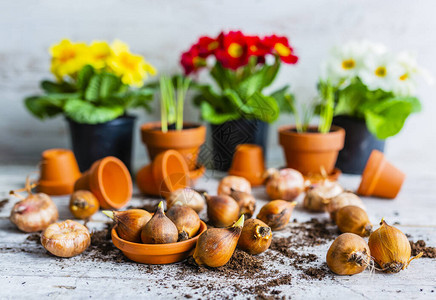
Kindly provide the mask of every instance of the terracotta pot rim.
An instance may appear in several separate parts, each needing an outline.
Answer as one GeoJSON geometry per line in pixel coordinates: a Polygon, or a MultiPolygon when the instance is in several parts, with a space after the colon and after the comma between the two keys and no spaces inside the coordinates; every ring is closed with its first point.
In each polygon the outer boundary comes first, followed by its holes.
{"type": "Polygon", "coordinates": [[[91,167],[91,175],[92,173],[96,174],[96,180],[91,179],[90,184],[91,190],[98,190],[102,197],[101,201],[102,200],[109,206],[118,209],[122,207],[129,202],[130,198],[132,194],[132,183],[130,178],[130,174],[127,168],[122,161],[115,157],[111,156],[106,157],[99,160],[97,165],[91,167]],[[112,162],[116,164],[120,169],[125,177],[127,182],[127,198],[122,201],[118,202],[113,201],[107,194],[102,181],[103,176],[103,172],[105,165],[112,162]],[[93,185],[97,184],[98,186],[93,185]]]}
{"type": "Polygon", "coordinates": [[[201,124],[202,123],[190,122],[183,122],[184,127],[185,125],[196,126],[194,127],[188,128],[184,128],[180,130],[169,130],[165,133],[160,130],[155,130],[161,128],[161,123],[160,121],[157,121],[153,122],[149,122],[142,124],[140,128],[141,132],[145,132],[149,133],[166,135],[167,134],[176,134],[182,132],[189,132],[201,130],[201,127],[205,129],[205,125],[201,124]]]}
{"type": "Polygon", "coordinates": [[[198,231],[195,236],[190,239],[184,241],[172,243],[164,244],[147,244],[131,242],[123,239],[119,237],[116,231],[116,226],[113,227],[111,233],[112,239],[116,241],[114,244],[117,248],[123,251],[130,253],[142,255],[153,255],[158,256],[163,255],[180,253],[185,252],[191,249],[186,250],[187,247],[194,247],[197,240],[201,234],[207,230],[207,225],[200,219],[200,227],[198,231]],[[127,245],[130,249],[129,250],[121,249],[121,247],[118,247],[118,243],[122,243],[127,245]],[[180,248],[186,248],[181,250],[180,248]],[[152,251],[154,253],[148,253],[152,251]]]}
{"type": "MultiPolygon", "coordinates": [[[[345,130],[338,126],[332,126],[332,131],[326,134],[315,132],[310,132],[300,133],[289,130],[296,127],[295,126],[291,126],[283,126],[278,129],[279,133],[279,143],[284,147],[285,151],[306,152],[322,152],[339,151],[344,148],[345,130]]],[[[317,128],[316,126],[311,128],[317,128]]]]}
{"type": "MultiPolygon", "coordinates": [[[[313,136],[311,137],[318,136],[324,136],[340,135],[346,131],[341,127],[336,125],[332,125],[330,130],[328,133],[312,132],[306,132],[300,133],[296,131],[291,131],[292,129],[296,129],[296,125],[283,125],[278,128],[279,133],[282,134],[289,136],[313,136]]],[[[318,129],[318,126],[309,126],[309,129],[318,129]]]]}

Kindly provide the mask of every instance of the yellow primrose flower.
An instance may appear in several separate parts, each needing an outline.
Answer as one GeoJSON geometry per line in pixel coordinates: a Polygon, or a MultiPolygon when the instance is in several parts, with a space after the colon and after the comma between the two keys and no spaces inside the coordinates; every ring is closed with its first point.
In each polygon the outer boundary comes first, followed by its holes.
{"type": "Polygon", "coordinates": [[[67,75],[72,75],[76,73],[87,63],[88,47],[85,43],[72,43],[67,39],[63,39],[59,44],[53,45],[50,49],[50,53],[52,56],[51,68],[51,72],[60,80],[67,75]]]}
{"type": "Polygon", "coordinates": [[[105,67],[107,63],[107,61],[112,54],[112,50],[111,49],[107,42],[103,41],[93,41],[89,47],[89,58],[88,56],[89,61],[88,63],[97,69],[100,69],[105,67]]]}
{"type": "Polygon", "coordinates": [[[116,75],[120,76],[123,83],[129,85],[140,87],[143,85],[143,80],[147,77],[147,73],[154,75],[156,72],[155,68],[150,64],[144,60],[142,56],[130,53],[129,48],[126,44],[120,41],[115,40],[112,45],[113,55],[109,58],[108,63],[109,67],[113,70],[116,75]]]}

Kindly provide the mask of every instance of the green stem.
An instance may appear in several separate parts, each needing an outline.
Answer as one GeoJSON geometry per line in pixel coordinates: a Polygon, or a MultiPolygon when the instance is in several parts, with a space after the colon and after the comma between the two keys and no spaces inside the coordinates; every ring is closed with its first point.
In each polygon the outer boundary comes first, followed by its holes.
{"type": "Polygon", "coordinates": [[[161,128],[164,133],[168,131],[167,113],[166,102],[167,97],[166,92],[165,82],[165,78],[163,75],[160,80],[161,101],[161,128]]]}
{"type": "Polygon", "coordinates": [[[334,108],[334,92],[332,86],[329,84],[327,84],[326,99],[326,103],[321,112],[321,120],[319,128],[320,133],[328,133],[330,130],[333,116],[334,108]]]}

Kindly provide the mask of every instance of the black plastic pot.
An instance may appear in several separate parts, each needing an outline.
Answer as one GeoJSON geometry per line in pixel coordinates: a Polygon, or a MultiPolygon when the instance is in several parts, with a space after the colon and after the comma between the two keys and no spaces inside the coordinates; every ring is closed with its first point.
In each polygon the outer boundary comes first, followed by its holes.
{"type": "Polygon", "coordinates": [[[264,156],[266,156],[266,148],[268,132],[268,124],[262,121],[256,120],[238,119],[240,120],[229,121],[219,125],[211,124],[213,149],[213,165],[214,169],[222,171],[229,171],[236,146],[240,144],[256,144],[262,147],[263,149],[264,156]]]}
{"type": "Polygon", "coordinates": [[[344,148],[339,153],[336,165],[343,173],[354,174],[361,174],[372,151],[375,149],[384,152],[385,140],[380,140],[368,131],[366,124],[364,120],[347,116],[337,116],[333,118],[333,124],[341,127],[345,129],[345,141],[344,148]]]}
{"type": "Polygon", "coordinates": [[[114,156],[120,159],[130,171],[131,164],[133,137],[133,130],[135,117],[129,116],[124,116],[105,123],[97,124],[83,124],[67,119],[69,126],[71,135],[72,147],[78,163],[80,171],[85,171],[96,161],[107,156],[114,156]]]}

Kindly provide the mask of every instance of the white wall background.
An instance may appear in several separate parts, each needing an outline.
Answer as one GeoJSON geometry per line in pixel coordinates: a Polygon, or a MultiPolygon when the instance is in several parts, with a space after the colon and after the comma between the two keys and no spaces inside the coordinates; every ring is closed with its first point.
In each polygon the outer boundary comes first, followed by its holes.
{"type": "MultiPolygon", "coordinates": [[[[130,44],[132,51],[142,54],[163,73],[173,73],[181,70],[178,63],[180,53],[189,47],[202,34],[216,35],[220,30],[239,29],[251,34],[268,34],[275,33],[288,36],[301,60],[297,66],[284,66],[274,86],[291,83],[300,102],[313,97],[320,63],[331,46],[352,39],[365,38],[384,43],[393,50],[410,50],[418,54],[418,61],[436,75],[436,20],[435,16],[436,2],[432,0],[412,1],[400,0],[342,0],[295,1],[283,0],[173,0],[123,1],[107,0],[83,1],[15,0],[0,2],[0,164],[23,163],[37,163],[42,150],[54,147],[69,147],[69,138],[66,124],[62,117],[42,122],[32,117],[25,109],[22,101],[25,96],[39,91],[38,84],[41,79],[50,77],[48,47],[64,37],[74,40],[90,41],[94,39],[112,40],[118,38],[130,44]]],[[[425,108],[423,112],[410,118],[401,134],[388,140],[387,155],[400,166],[410,164],[419,165],[422,172],[433,172],[436,166],[428,164],[436,146],[436,100],[434,96],[434,88],[423,85],[418,92],[425,108]]],[[[284,115],[270,129],[270,159],[281,162],[282,155],[277,143],[276,127],[294,121],[290,116],[284,115]]],[[[136,131],[135,166],[143,164],[148,160],[136,131]]],[[[139,111],[137,125],[158,118],[158,114],[148,115],[139,111]]],[[[198,120],[198,111],[192,107],[187,110],[186,119],[198,120]]]]}

